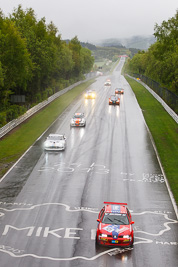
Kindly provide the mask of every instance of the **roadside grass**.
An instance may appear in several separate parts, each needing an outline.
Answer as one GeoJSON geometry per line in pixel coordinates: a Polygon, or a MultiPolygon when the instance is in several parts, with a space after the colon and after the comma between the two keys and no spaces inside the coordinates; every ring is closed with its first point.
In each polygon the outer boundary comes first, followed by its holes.
{"type": "Polygon", "coordinates": [[[58,117],[74,100],[78,96],[91,84],[96,80],[94,79],[88,81],[77,86],[71,90],[61,96],[37,113],[30,118],[0,140],[0,177],[2,177],[8,170],[20,157],[35,141],[58,117]]]}
{"type": "Polygon", "coordinates": [[[97,61],[93,64],[96,65],[98,66],[96,67],[102,67],[105,63],[104,59],[103,61],[98,61],[97,63],[97,61]]]}
{"type": "Polygon", "coordinates": [[[161,104],[140,84],[127,76],[125,77],[130,85],[134,93],[141,108],[147,125],[151,133],[159,155],[161,162],[163,168],[176,202],[178,205],[178,126],[176,122],[172,118],[165,110],[161,104]]]}

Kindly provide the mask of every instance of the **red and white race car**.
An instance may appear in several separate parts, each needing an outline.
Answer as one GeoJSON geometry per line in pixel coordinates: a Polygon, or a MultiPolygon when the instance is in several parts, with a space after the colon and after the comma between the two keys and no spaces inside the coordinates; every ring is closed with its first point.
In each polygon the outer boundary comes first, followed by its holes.
{"type": "Polygon", "coordinates": [[[133,245],[134,241],[134,233],[132,225],[134,224],[134,222],[128,209],[126,206],[127,205],[126,203],[104,202],[104,204],[106,204],[101,210],[98,216],[97,222],[98,222],[97,230],[96,235],[96,244],[98,244],[106,246],[129,247],[133,245]]]}
{"type": "Polygon", "coordinates": [[[108,80],[104,83],[104,86],[111,86],[111,82],[110,79],[106,79],[108,80]]]}

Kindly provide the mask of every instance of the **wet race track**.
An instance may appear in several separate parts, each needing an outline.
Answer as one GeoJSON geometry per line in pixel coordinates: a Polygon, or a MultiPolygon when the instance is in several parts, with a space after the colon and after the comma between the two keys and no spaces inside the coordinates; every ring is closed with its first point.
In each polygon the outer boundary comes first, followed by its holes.
{"type": "Polygon", "coordinates": [[[95,266],[100,267],[110,266],[149,267],[165,266],[174,267],[178,266],[178,225],[176,215],[169,195],[164,177],[140,109],[133,93],[125,78],[121,74],[121,69],[124,63],[123,58],[111,76],[101,76],[89,87],[96,90],[98,96],[93,100],[85,100],[82,95],[71,105],[30,149],[24,155],[0,183],[0,267],[72,267],[76,266],[87,267],[95,266]],[[134,223],[135,242],[133,248],[123,250],[107,247],[95,247],[95,240],[98,212],[103,206],[103,201],[126,202],[132,213],[134,223]],[[43,143],[49,133],[65,134],[67,138],[67,146],[64,152],[44,152],[43,143]],[[70,120],[75,112],[84,112],[86,116],[86,127],[76,128],[70,128],[70,120]],[[125,91],[121,98],[120,106],[109,106],[108,101],[110,95],[114,93],[115,87],[123,87],[125,91]],[[108,77],[111,81],[111,87],[103,85],[108,77]]]}

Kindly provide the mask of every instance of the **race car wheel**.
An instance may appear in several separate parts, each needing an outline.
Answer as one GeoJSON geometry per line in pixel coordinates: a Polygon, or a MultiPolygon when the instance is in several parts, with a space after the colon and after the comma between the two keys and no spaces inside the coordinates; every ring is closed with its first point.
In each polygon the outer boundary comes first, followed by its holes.
{"type": "Polygon", "coordinates": [[[134,243],[134,236],[131,244],[130,247],[133,247],[134,243]]]}

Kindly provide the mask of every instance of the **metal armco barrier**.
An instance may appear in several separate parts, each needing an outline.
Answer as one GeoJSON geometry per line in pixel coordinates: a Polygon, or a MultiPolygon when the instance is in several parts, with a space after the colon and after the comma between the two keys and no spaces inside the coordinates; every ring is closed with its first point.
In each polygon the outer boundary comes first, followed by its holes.
{"type": "Polygon", "coordinates": [[[178,104],[178,96],[174,93],[166,88],[161,86],[159,83],[146,76],[142,74],[134,73],[128,73],[132,76],[136,78],[140,78],[140,80],[150,88],[158,95],[162,98],[165,103],[177,114],[178,114],[178,108],[177,110],[178,104]]]}
{"type": "Polygon", "coordinates": [[[138,80],[135,78],[129,75],[126,76],[128,76],[144,86],[157,100],[161,103],[164,108],[169,114],[176,122],[177,124],[178,122],[178,116],[164,101],[160,96],[156,94],[153,90],[140,80],[138,80]]]}
{"type": "Polygon", "coordinates": [[[86,76],[90,78],[88,78],[83,81],[80,81],[74,84],[73,84],[66,88],[58,92],[51,96],[46,100],[42,102],[30,109],[24,114],[18,118],[11,121],[5,125],[1,128],[0,129],[0,138],[1,138],[17,126],[23,122],[41,109],[46,106],[54,100],[60,96],[64,94],[68,91],[72,89],[80,84],[85,82],[97,76],[97,74],[95,73],[91,74],[86,76]]]}

